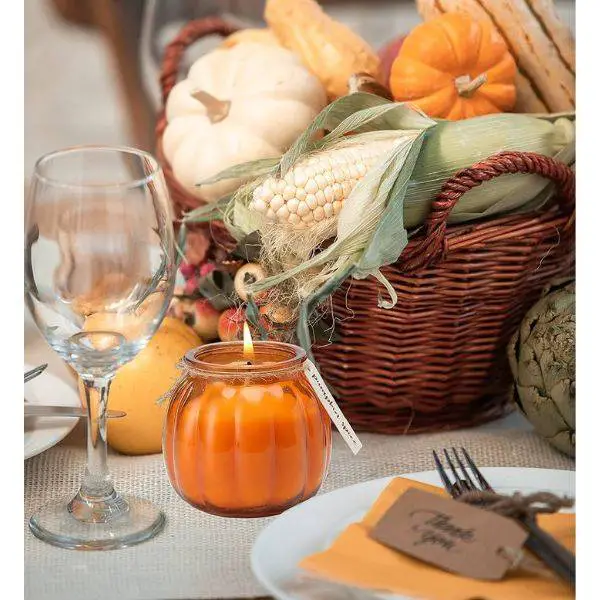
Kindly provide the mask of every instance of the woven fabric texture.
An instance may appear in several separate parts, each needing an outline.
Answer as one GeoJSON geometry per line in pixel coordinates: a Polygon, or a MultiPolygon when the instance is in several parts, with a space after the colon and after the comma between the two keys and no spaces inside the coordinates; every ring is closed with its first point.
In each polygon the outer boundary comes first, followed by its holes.
{"type": "MultiPolygon", "coordinates": [[[[195,510],[178,497],[169,484],[161,456],[129,457],[116,455],[110,457],[110,468],[119,490],[148,498],[162,507],[168,518],[165,530],[155,539],[135,547],[109,552],[75,552],[51,547],[34,538],[25,524],[25,599],[30,600],[177,600],[247,598],[266,594],[253,576],[250,566],[250,552],[257,535],[272,519],[243,520],[218,518],[195,510]]],[[[330,471],[321,493],[360,482],[391,475],[432,470],[431,450],[450,445],[464,445],[481,466],[502,466],[574,469],[574,461],[556,451],[533,432],[509,431],[456,431],[451,433],[405,436],[361,435],[364,447],[354,458],[338,435],[334,435],[334,450],[330,471]]],[[[61,445],[25,462],[25,515],[26,521],[37,507],[57,497],[73,494],[78,486],[85,462],[85,451],[81,448],[61,445]]]]}

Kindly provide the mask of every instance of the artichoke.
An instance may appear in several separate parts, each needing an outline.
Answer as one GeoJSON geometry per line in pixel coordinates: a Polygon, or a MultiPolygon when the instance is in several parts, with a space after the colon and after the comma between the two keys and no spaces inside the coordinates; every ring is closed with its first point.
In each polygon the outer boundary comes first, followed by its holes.
{"type": "Polygon", "coordinates": [[[544,292],[541,299],[528,311],[519,328],[513,336],[508,349],[508,356],[512,373],[515,380],[515,401],[539,434],[561,451],[571,456],[575,456],[575,282],[571,279],[551,284],[544,292]]]}

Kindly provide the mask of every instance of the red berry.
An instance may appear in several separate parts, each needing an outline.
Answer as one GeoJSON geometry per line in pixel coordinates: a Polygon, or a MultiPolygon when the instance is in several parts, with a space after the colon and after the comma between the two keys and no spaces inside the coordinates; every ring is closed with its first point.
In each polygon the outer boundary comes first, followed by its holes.
{"type": "Polygon", "coordinates": [[[190,263],[182,262],[179,269],[184,278],[184,279],[188,280],[191,278],[195,275],[196,267],[190,263]]]}
{"type": "Polygon", "coordinates": [[[195,276],[190,277],[185,283],[184,292],[184,294],[188,295],[192,295],[197,289],[197,280],[195,276]]]}
{"type": "Polygon", "coordinates": [[[215,267],[214,263],[207,262],[200,265],[199,271],[199,275],[200,277],[204,277],[206,276],[215,270],[216,270],[216,265],[215,267]]]}

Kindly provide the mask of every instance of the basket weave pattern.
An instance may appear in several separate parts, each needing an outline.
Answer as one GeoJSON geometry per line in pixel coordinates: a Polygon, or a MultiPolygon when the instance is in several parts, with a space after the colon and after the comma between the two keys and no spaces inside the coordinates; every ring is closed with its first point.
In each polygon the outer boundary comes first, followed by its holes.
{"type": "Polygon", "coordinates": [[[503,415],[509,408],[511,377],[506,356],[506,345],[523,317],[550,279],[569,274],[573,270],[574,176],[570,168],[547,157],[529,153],[505,152],[464,170],[445,183],[432,207],[425,234],[411,241],[397,263],[382,270],[398,294],[398,304],[391,310],[377,308],[378,288],[369,280],[353,281],[332,297],[338,340],[332,345],[314,349],[321,371],[339,395],[343,411],[357,429],[385,433],[415,433],[474,425],[503,415]],[[473,225],[446,226],[447,216],[463,193],[485,181],[505,173],[537,173],[557,182],[560,202],[542,213],[497,218],[473,225]]]}
{"type": "MultiPolygon", "coordinates": [[[[386,433],[419,433],[474,425],[500,416],[509,410],[511,379],[505,351],[509,338],[549,280],[572,273],[574,261],[574,175],[571,169],[553,159],[531,153],[504,152],[463,170],[446,182],[433,204],[424,230],[412,239],[397,263],[382,270],[399,295],[395,309],[376,308],[380,288],[371,279],[347,282],[332,298],[337,341],[313,349],[322,373],[333,388],[347,417],[358,430],[386,433]],[[536,173],[556,183],[558,201],[539,212],[495,218],[474,224],[448,226],[447,218],[462,194],[488,180],[509,173],[536,173]]],[[[163,65],[163,101],[178,78],[180,61],[188,45],[207,34],[229,35],[237,28],[217,17],[189,23],[167,49],[163,65]]],[[[163,111],[157,124],[157,150],[178,215],[202,203],[177,183],[160,147],[166,121],[163,111]]],[[[230,249],[233,242],[222,225],[210,225],[215,245],[230,249]]]]}

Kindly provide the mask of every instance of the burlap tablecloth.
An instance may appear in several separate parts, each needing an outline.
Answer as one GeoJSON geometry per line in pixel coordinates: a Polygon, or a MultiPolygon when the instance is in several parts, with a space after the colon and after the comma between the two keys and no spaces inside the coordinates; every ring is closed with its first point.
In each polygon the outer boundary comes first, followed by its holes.
{"type": "MultiPolygon", "coordinates": [[[[161,455],[141,457],[110,456],[110,468],[120,491],[134,493],[152,500],[164,509],[168,520],[164,532],[152,541],[127,549],[109,552],[76,552],[54,548],[39,541],[30,534],[25,523],[25,600],[165,600],[221,598],[242,598],[265,595],[264,591],[254,578],[250,566],[250,551],[256,536],[271,519],[242,520],[217,518],[195,510],[178,497],[169,484],[161,455]]],[[[403,437],[361,435],[363,450],[354,458],[336,433],[331,468],[321,493],[359,482],[390,475],[428,470],[432,468],[431,449],[451,445],[464,445],[482,466],[504,466],[573,469],[575,462],[554,450],[534,433],[521,431],[471,431],[403,437]]],[[[58,496],[72,494],[77,488],[86,461],[83,448],[61,445],[25,462],[25,518],[29,518],[36,507],[58,496]]]]}

